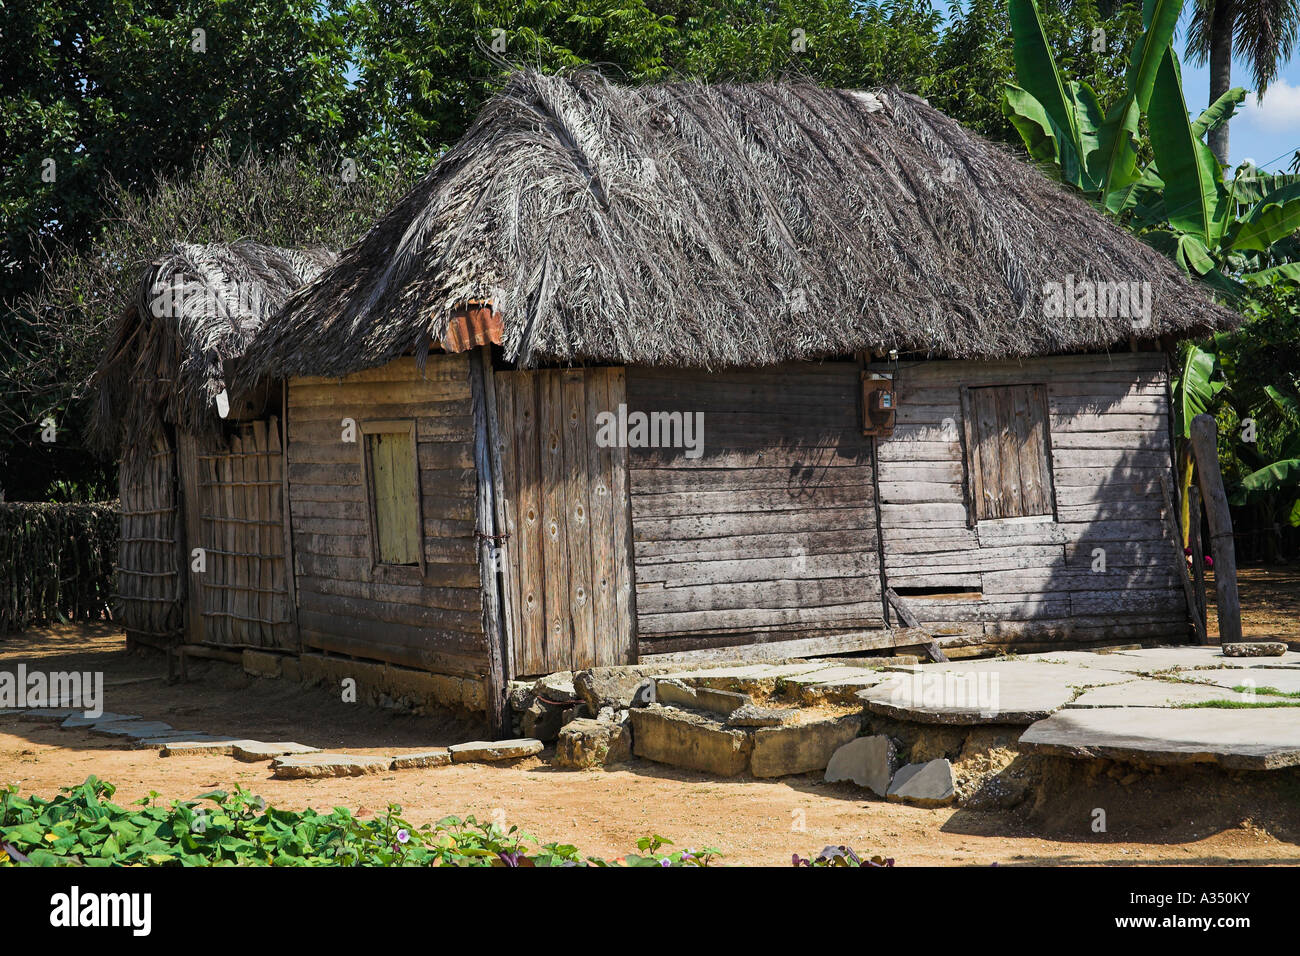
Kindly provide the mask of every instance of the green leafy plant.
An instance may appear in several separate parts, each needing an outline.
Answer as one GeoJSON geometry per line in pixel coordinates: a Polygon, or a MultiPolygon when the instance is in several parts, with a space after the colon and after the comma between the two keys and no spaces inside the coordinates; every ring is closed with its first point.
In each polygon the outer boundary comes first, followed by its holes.
{"type": "Polygon", "coordinates": [[[641,853],[609,861],[582,854],[572,845],[554,843],[542,845],[517,827],[452,816],[417,827],[408,822],[394,803],[372,819],[361,820],[338,806],[327,814],[274,808],[242,788],[233,793],[219,790],[160,806],[156,792],[126,807],[111,802],[116,787],[91,775],[81,786],[64,788],[56,798],[21,797],[15,784],[0,792],[0,865],[67,866],[319,866],[481,866],[504,867],[598,866],[709,866],[720,854],[712,848],[659,853],[671,843],[658,835],[637,841],[641,853]]]}

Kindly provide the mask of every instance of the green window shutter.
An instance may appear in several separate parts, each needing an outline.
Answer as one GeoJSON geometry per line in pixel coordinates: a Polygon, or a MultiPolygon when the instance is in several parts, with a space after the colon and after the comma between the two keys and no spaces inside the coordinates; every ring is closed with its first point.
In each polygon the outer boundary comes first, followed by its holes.
{"type": "Polygon", "coordinates": [[[410,433],[383,432],[366,435],[369,463],[370,492],[373,504],[375,546],[379,563],[404,565],[418,564],[422,528],[417,507],[418,499],[416,482],[418,477],[414,444],[410,433]]]}

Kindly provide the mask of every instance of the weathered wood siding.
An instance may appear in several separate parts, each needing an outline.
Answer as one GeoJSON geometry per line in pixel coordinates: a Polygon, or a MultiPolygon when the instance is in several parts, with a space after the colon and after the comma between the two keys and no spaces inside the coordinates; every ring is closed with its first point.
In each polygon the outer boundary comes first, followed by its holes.
{"type": "Polygon", "coordinates": [[[290,508],[298,588],[299,626],[303,646],[456,675],[479,676],[486,672],[487,659],[475,532],[476,486],[469,358],[465,355],[429,356],[423,374],[409,357],[341,379],[301,378],[290,380],[288,396],[288,450],[290,508]],[[364,446],[361,422],[415,419],[421,504],[422,542],[426,567],[374,565],[362,457],[364,446]],[[356,421],[356,442],[343,441],[343,419],[356,421]]]}
{"type": "Polygon", "coordinates": [[[1171,468],[1166,360],[1159,352],[1109,356],[1074,356],[1014,362],[931,362],[902,366],[897,372],[897,427],[878,449],[881,519],[887,582],[913,603],[923,624],[945,624],[980,641],[1111,640],[1185,636],[1185,600],[1171,564],[1158,476],[1171,468]],[[1047,389],[1055,516],[969,521],[961,386],[1038,383],[1047,389]],[[1095,549],[1104,549],[1105,571],[1094,571],[1095,549]],[[942,589],[955,593],[926,597],[920,591],[942,589]]]}
{"type": "Polygon", "coordinates": [[[170,446],[160,438],[151,450],[130,463],[123,462],[119,470],[121,536],[116,571],[117,589],[114,619],[128,631],[157,643],[169,643],[179,638],[182,630],[183,591],[181,547],[184,539],[177,490],[176,455],[170,446]]]}
{"type": "Polygon", "coordinates": [[[712,373],[633,367],[627,370],[628,412],[703,412],[703,454],[688,459],[683,448],[629,448],[628,461],[632,505],[639,652],[645,655],[880,627],[882,623],[871,440],[861,434],[859,404],[860,368],[849,362],[712,373]]]}

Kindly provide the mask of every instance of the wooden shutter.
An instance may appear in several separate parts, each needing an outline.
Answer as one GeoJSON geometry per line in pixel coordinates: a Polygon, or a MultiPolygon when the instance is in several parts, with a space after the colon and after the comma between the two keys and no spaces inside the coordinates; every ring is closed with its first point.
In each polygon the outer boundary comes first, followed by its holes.
{"type": "Polygon", "coordinates": [[[1040,385],[1017,385],[963,388],[963,407],[966,423],[970,499],[975,520],[1053,514],[1053,501],[1045,388],[1040,385]]]}
{"type": "Polygon", "coordinates": [[[412,565],[420,563],[421,531],[413,428],[404,431],[372,430],[362,427],[365,432],[369,491],[371,500],[372,534],[375,562],[379,564],[412,565]]]}

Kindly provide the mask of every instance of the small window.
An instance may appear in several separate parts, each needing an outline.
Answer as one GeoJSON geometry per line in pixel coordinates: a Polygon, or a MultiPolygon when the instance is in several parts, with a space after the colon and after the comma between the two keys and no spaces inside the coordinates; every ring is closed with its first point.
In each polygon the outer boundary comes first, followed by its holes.
{"type": "Polygon", "coordinates": [[[962,394],[966,443],[968,490],[973,520],[1050,515],[1054,514],[1046,394],[1042,384],[964,388],[962,394]]]}
{"type": "Polygon", "coordinates": [[[362,423],[361,429],[364,440],[364,466],[370,516],[372,552],[375,565],[422,565],[421,547],[422,535],[414,421],[362,423]]]}

